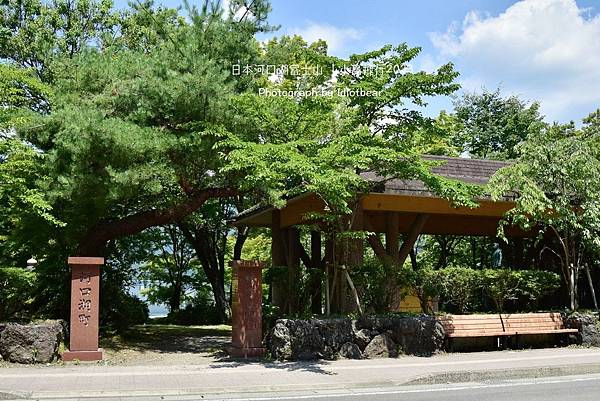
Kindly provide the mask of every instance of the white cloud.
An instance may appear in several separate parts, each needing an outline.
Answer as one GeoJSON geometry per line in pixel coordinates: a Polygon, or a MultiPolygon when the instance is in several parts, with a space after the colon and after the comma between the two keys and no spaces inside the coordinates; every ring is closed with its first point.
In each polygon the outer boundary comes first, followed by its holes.
{"type": "Polygon", "coordinates": [[[445,33],[432,33],[429,37],[442,56],[453,59],[460,69],[468,73],[461,79],[465,89],[480,89],[482,84],[492,89],[500,84],[504,90],[518,94],[527,99],[541,101],[543,110],[551,120],[579,119],[600,106],[600,15],[590,16],[590,11],[579,7],[574,0],[523,0],[511,6],[503,13],[497,16],[488,16],[472,11],[467,14],[462,23],[453,23],[445,33]],[[476,83],[480,88],[472,87],[476,83]]]}
{"type": "Polygon", "coordinates": [[[304,28],[296,27],[287,29],[286,33],[292,35],[301,35],[309,44],[323,38],[328,44],[329,53],[339,55],[344,49],[347,43],[360,40],[364,35],[363,31],[353,28],[342,28],[327,24],[322,24],[313,22],[309,22],[304,28]]]}

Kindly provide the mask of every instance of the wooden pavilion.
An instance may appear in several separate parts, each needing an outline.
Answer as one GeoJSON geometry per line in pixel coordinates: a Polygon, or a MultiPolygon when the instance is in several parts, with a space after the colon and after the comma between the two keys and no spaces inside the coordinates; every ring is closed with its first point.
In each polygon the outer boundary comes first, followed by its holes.
{"type": "MultiPolygon", "coordinates": [[[[404,263],[420,234],[439,234],[481,236],[496,236],[498,223],[505,213],[514,206],[513,200],[507,197],[501,201],[493,201],[486,197],[478,199],[479,208],[454,207],[446,200],[431,193],[422,182],[414,180],[384,180],[373,173],[364,173],[362,178],[382,185],[374,185],[378,190],[360,196],[352,225],[352,230],[364,230],[384,234],[385,243],[376,235],[369,236],[368,242],[379,259],[390,260],[399,265],[404,263]]],[[[323,256],[321,232],[315,231],[311,232],[310,250],[303,249],[297,226],[307,224],[304,216],[311,212],[324,212],[325,204],[319,197],[309,192],[291,199],[280,209],[273,207],[253,208],[238,214],[234,224],[238,226],[270,227],[272,235],[272,266],[288,266],[288,284],[272,285],[272,303],[290,311],[298,310],[294,302],[294,282],[301,261],[307,268],[326,269],[332,258],[332,244],[326,241],[323,256]]],[[[431,172],[447,178],[473,184],[486,184],[494,173],[509,163],[497,161],[435,156],[424,156],[429,161],[438,162],[431,172]]],[[[341,277],[336,297],[332,301],[332,312],[349,312],[356,307],[348,290],[348,283],[341,277]]],[[[352,253],[345,262],[349,266],[362,263],[364,251],[364,241],[357,241],[352,248],[352,253]]],[[[400,310],[421,311],[417,297],[407,296],[399,305],[400,310]]],[[[322,308],[320,286],[316,288],[312,301],[312,313],[321,313],[322,308]]],[[[511,226],[506,232],[508,236],[524,237],[529,234],[511,226]]],[[[335,282],[332,271],[327,271],[328,282],[335,282]]],[[[327,284],[325,292],[331,288],[327,284]]]]}

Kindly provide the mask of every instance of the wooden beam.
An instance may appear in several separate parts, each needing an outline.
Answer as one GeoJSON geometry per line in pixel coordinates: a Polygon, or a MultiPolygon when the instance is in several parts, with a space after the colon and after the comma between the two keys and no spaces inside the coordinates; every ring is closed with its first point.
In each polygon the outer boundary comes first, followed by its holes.
{"type": "Polygon", "coordinates": [[[399,251],[398,262],[399,266],[402,266],[412,250],[417,239],[429,217],[429,215],[425,214],[418,214],[415,219],[408,234],[403,242],[402,246],[399,251]]]}
{"type": "Polygon", "coordinates": [[[288,265],[288,311],[292,314],[298,311],[298,281],[299,275],[300,253],[300,248],[299,233],[297,228],[292,227],[288,229],[288,259],[287,257],[288,265]]]}
{"type": "MultiPolygon", "coordinates": [[[[482,216],[448,215],[437,214],[430,217],[423,227],[422,234],[443,235],[495,236],[497,235],[498,222],[501,218],[482,216]]],[[[388,215],[386,211],[378,212],[371,211],[365,214],[365,219],[369,221],[370,226],[369,231],[384,233],[387,231],[388,215]]],[[[410,230],[412,224],[416,213],[408,213],[398,212],[399,218],[399,232],[407,234],[410,230]]],[[[507,227],[505,230],[506,235],[510,237],[528,237],[535,236],[537,231],[533,230],[526,232],[516,227],[507,227]]]]}
{"type": "Polygon", "coordinates": [[[294,225],[306,224],[311,222],[305,219],[305,215],[310,212],[317,212],[321,213],[324,212],[325,204],[321,198],[314,194],[310,193],[300,198],[288,203],[282,210],[281,221],[282,227],[288,227],[294,225]]]}
{"type": "Polygon", "coordinates": [[[321,258],[321,233],[318,231],[311,231],[311,258],[312,263],[310,267],[317,269],[319,269],[322,267],[321,258]]]}
{"type": "Polygon", "coordinates": [[[397,212],[386,212],[386,251],[388,256],[392,259],[393,263],[399,263],[399,216],[397,212]]]}
{"type": "MultiPolygon", "coordinates": [[[[377,257],[381,263],[385,265],[392,264],[393,260],[387,252],[386,249],[377,234],[371,234],[366,238],[369,244],[377,257]]],[[[367,231],[373,231],[371,219],[365,216],[364,224],[367,231]]]]}
{"type": "Polygon", "coordinates": [[[451,203],[445,199],[434,197],[391,194],[377,194],[371,193],[362,197],[361,201],[364,210],[369,211],[387,211],[408,212],[428,214],[453,214],[475,216],[485,216],[502,217],[504,214],[515,206],[514,202],[483,200],[479,200],[479,207],[475,208],[460,207],[456,208],[452,207],[451,203]]]}
{"type": "Polygon", "coordinates": [[[286,266],[286,259],[284,243],[284,238],[283,231],[280,226],[280,210],[275,209],[272,216],[271,231],[271,254],[272,262],[273,266],[286,266]]]}

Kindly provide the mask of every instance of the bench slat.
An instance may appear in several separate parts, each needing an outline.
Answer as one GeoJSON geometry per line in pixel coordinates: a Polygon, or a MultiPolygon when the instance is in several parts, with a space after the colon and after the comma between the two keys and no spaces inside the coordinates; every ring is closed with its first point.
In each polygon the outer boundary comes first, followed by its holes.
{"type": "Polygon", "coordinates": [[[449,315],[437,317],[444,328],[446,332],[447,337],[478,337],[503,336],[566,333],[577,333],[578,329],[565,329],[561,313],[527,313],[525,314],[507,314],[485,315],[449,315]]]}

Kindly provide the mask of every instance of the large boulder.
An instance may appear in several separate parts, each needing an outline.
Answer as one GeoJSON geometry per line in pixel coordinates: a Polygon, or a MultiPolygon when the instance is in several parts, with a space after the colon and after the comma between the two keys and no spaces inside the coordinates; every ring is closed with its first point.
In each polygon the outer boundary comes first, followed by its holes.
{"type": "Polygon", "coordinates": [[[378,332],[369,330],[370,329],[366,329],[362,328],[364,329],[356,330],[354,332],[354,340],[353,342],[358,345],[361,350],[364,350],[365,348],[372,339],[374,336],[378,334],[378,332]]]}
{"type": "Polygon", "coordinates": [[[274,358],[282,360],[291,359],[292,355],[292,341],[289,328],[287,326],[285,320],[281,319],[275,323],[268,337],[268,343],[271,354],[274,358]]]}
{"type": "Polygon", "coordinates": [[[307,360],[325,358],[325,342],[317,324],[313,321],[309,320],[291,319],[278,319],[271,331],[268,342],[271,353],[276,359],[285,360],[307,360]]]}
{"type": "Polygon", "coordinates": [[[342,344],[342,345],[340,349],[339,354],[342,358],[351,359],[362,359],[362,354],[360,349],[358,345],[350,342],[349,342],[342,344]]]}
{"type": "Polygon", "coordinates": [[[364,358],[372,359],[375,358],[382,358],[397,357],[397,345],[393,340],[390,334],[384,333],[374,337],[371,341],[366,347],[362,354],[364,358]]]}
{"type": "Polygon", "coordinates": [[[393,338],[400,346],[405,354],[427,356],[434,354],[444,347],[445,332],[443,326],[438,320],[430,316],[423,316],[416,318],[399,319],[394,326],[392,333],[393,338]]]}
{"type": "Polygon", "coordinates": [[[579,330],[577,337],[578,343],[587,346],[600,346],[600,323],[598,317],[593,314],[586,314],[575,312],[564,319],[565,328],[575,328],[579,330]]]}
{"type": "Polygon", "coordinates": [[[63,321],[58,320],[27,324],[25,325],[12,323],[6,324],[0,331],[0,355],[6,360],[10,362],[27,364],[36,363],[48,363],[58,358],[59,345],[64,339],[65,325],[63,321]]]}

